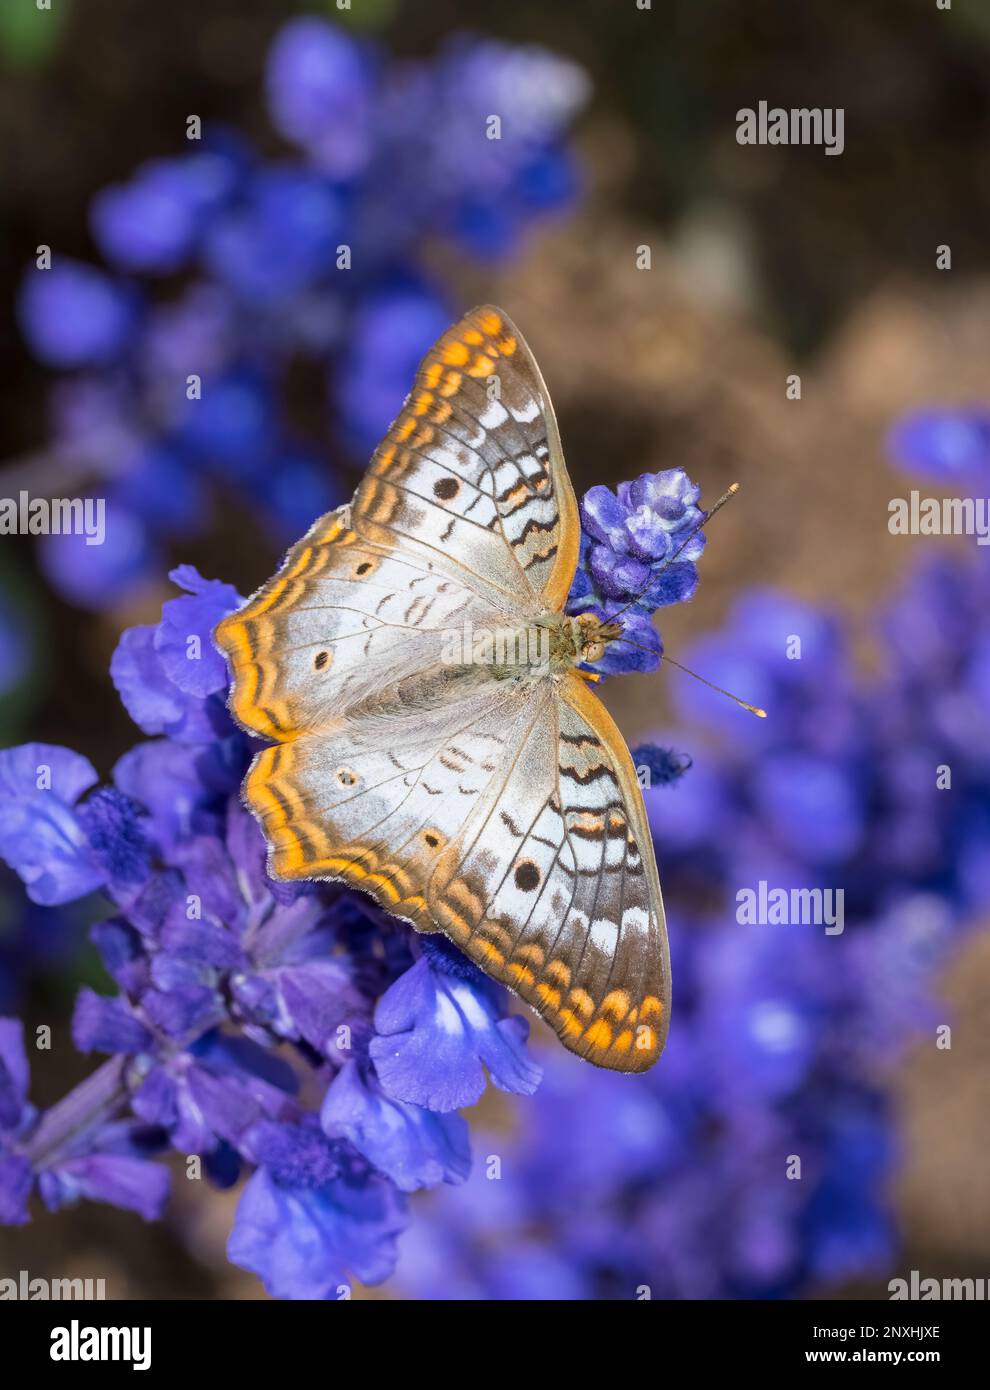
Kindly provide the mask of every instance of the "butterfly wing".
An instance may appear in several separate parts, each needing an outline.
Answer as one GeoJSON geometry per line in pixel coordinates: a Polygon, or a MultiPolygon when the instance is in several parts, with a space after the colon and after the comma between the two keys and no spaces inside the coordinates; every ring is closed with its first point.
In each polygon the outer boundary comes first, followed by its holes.
{"type": "Polygon", "coordinates": [[[557,1032],[565,1046],[599,1065],[623,1071],[645,1071],[663,1050],[669,1010],[669,971],[661,894],[645,812],[628,750],[599,700],[574,676],[558,686],[551,680],[520,693],[484,693],[449,705],[337,734],[304,736],[260,753],[246,781],[246,795],[272,846],[270,869],[277,877],[341,879],[372,894],[382,907],[426,932],[441,928],[480,966],[531,1004],[557,1032]]]}
{"type": "Polygon", "coordinates": [[[252,731],[282,741],[325,726],[385,684],[436,664],[443,633],[466,623],[499,625],[562,607],[573,577],[579,545],[579,521],[549,396],[532,354],[516,329],[499,310],[485,307],[474,310],[440,338],[420,364],[412,392],[376,453],[350,507],[324,516],[289,552],[280,571],[241,608],[218,625],[215,638],[233,667],[231,709],[242,724],[252,731]]]}
{"type": "Polygon", "coordinates": [[[635,770],[621,735],[600,701],[577,676],[568,675],[549,695],[525,747],[521,747],[482,815],[475,816],[439,861],[426,894],[431,913],[456,943],[486,971],[520,994],[554,1029],[565,1046],[599,1066],[622,1071],[644,1071],[656,1061],[665,1043],[670,1007],[670,972],[664,912],[652,841],[635,770]]]}
{"type": "Polygon", "coordinates": [[[478,695],[388,718],[371,719],[328,733],[304,734],[289,742],[270,746],[256,757],[244,783],[245,800],[260,822],[270,846],[269,871],[284,879],[341,879],[372,894],[384,909],[426,931],[439,930],[426,895],[439,861],[481,808],[496,801],[507,760],[528,746],[541,709],[515,692],[486,689],[478,695]]]}
{"type": "Polygon", "coordinates": [[[355,500],[355,524],[368,536],[415,547],[432,546],[521,603],[524,611],[561,609],[570,589],[578,556],[580,530],[576,502],[564,462],[552,402],[536,362],[522,335],[502,311],[486,305],[471,311],[439,339],[420,364],[410,396],[375,456],[355,500]]]}
{"type": "Polygon", "coordinates": [[[576,676],[504,689],[493,682],[466,695],[436,686],[428,707],[376,715],[361,701],[408,675],[436,672],[441,634],[466,622],[516,621],[563,608],[579,548],[579,521],[548,393],[526,342],[503,313],[483,306],[449,330],[424,358],[405,406],[380,446],[351,506],[321,519],[289,553],[280,571],[240,611],[221,622],[215,637],[233,665],[232,709],[245,727],[279,741],[258,755],[245,782],[245,796],[270,841],[270,869],[277,877],[342,879],[371,893],[384,908],[426,932],[442,927],[485,971],[514,989],[548,1020],[567,1047],[599,1065],[625,1071],[646,1070],[663,1049],[669,1006],[669,977],[662,903],[650,836],[631,759],[606,710],[576,676]]]}
{"type": "Polygon", "coordinates": [[[282,741],[334,726],[346,712],[389,684],[439,663],[444,632],[488,620],[492,608],[478,590],[453,577],[428,556],[368,541],[351,523],[350,508],[344,508],[321,519],[289,553],[281,570],[242,608],[220,622],[213,636],[232,667],[230,707],[237,720],[251,732],[282,741]]]}

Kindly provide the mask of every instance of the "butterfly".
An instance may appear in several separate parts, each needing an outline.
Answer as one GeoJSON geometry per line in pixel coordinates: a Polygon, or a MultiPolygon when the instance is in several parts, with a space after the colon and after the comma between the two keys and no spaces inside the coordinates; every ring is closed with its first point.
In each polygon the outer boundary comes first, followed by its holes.
{"type": "Polygon", "coordinates": [[[669,956],[659,878],[643,800],[629,751],[585,670],[621,632],[621,623],[564,614],[579,554],[580,520],[550,398],[531,350],[503,311],[483,305],[446,331],[423,358],[404,406],[375,453],[351,503],[320,518],[288,553],[278,573],[216,628],[215,639],[232,669],[230,709],[241,726],[269,741],[244,778],[244,797],[269,842],[269,871],[276,880],[343,880],[422,932],[443,932],[479,967],[531,1005],[570,1050],[604,1068],[639,1073],[655,1063],[665,1043],[670,1005],[669,956]]]}

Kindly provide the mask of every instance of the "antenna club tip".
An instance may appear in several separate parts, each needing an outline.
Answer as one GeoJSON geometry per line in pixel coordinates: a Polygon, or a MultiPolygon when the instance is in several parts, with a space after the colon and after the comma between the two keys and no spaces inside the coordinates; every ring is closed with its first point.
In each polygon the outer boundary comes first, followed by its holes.
{"type": "Polygon", "coordinates": [[[752,707],[754,714],[759,718],[763,719],[767,718],[767,713],[764,709],[756,707],[752,707]]]}
{"type": "Polygon", "coordinates": [[[727,490],[728,494],[734,494],[740,490],[740,483],[734,481],[727,490]]]}

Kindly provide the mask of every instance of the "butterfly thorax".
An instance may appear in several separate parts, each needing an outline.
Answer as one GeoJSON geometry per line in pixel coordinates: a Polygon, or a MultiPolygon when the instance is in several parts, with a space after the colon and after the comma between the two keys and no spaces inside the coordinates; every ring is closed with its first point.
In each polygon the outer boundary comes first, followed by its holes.
{"type": "Polygon", "coordinates": [[[445,648],[451,666],[480,667],[488,678],[502,680],[562,674],[580,663],[593,663],[601,659],[607,644],[621,634],[621,625],[612,621],[603,622],[590,613],[573,616],[561,613],[546,613],[529,622],[495,621],[452,634],[454,639],[445,648]]]}

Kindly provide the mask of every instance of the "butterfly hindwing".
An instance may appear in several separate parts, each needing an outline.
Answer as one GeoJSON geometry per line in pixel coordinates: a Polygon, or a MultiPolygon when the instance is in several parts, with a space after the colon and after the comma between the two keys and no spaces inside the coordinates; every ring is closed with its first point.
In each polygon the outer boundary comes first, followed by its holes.
{"type": "Polygon", "coordinates": [[[537,697],[478,695],[399,722],[324,736],[308,735],[261,752],[248,775],[245,794],[271,845],[270,870],[276,877],[341,879],[372,894],[383,908],[428,932],[440,927],[479,965],[530,1003],[558,1033],[565,1046],[601,1066],[627,1071],[644,1070],[657,1059],[666,1033],[669,990],[662,907],[652,849],[629,755],[599,701],[570,677],[566,699],[557,699],[548,686],[537,697]]]}
{"type": "Polygon", "coordinates": [[[385,909],[427,931],[438,930],[426,900],[429,883],[448,846],[456,842],[480,807],[498,798],[498,784],[525,726],[533,723],[531,701],[509,696],[494,697],[488,692],[388,720],[370,721],[329,734],[308,735],[266,749],[256,757],[245,782],[245,798],[261,824],[270,847],[269,868],[274,877],[286,879],[342,879],[371,893],[385,909]]]}
{"type": "Polygon", "coordinates": [[[577,677],[567,677],[562,698],[549,698],[483,819],[474,818],[438,866],[426,895],[432,914],[467,955],[530,1003],[556,1031],[565,1046],[599,1065],[628,1072],[648,1069],[664,1047],[669,1011],[669,969],[663,908],[653,849],[635,771],[620,734],[600,702],[577,677]]]}

